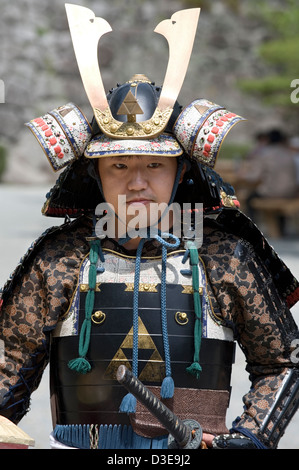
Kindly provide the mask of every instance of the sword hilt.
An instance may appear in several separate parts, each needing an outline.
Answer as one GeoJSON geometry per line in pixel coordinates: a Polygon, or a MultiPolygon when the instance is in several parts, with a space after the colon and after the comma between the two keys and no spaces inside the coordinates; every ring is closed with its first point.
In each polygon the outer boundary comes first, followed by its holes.
{"type": "Polygon", "coordinates": [[[200,425],[194,420],[185,420],[183,421],[178,417],[167,407],[147,388],[143,385],[141,381],[134,376],[123,364],[118,368],[116,377],[119,383],[121,384],[131,393],[155,416],[171,435],[168,441],[168,448],[199,448],[202,438],[202,431],[200,425]]]}

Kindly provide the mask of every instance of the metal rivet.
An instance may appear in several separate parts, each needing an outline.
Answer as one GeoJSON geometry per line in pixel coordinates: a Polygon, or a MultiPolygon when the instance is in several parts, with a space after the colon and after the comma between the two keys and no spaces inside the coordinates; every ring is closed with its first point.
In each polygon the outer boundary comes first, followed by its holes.
{"type": "Polygon", "coordinates": [[[106,314],[103,312],[101,311],[97,311],[93,313],[91,317],[92,321],[97,324],[100,324],[104,322],[106,318],[106,314]]]}
{"type": "Polygon", "coordinates": [[[110,131],[113,133],[115,133],[116,132],[118,128],[117,124],[113,123],[110,127],[110,131]]]}
{"type": "Polygon", "coordinates": [[[183,312],[176,312],[175,317],[176,322],[181,325],[183,325],[187,324],[189,320],[188,317],[187,313],[183,312]]]}
{"type": "Polygon", "coordinates": [[[128,136],[134,135],[134,128],[132,127],[128,127],[126,132],[128,136]]]}
{"type": "Polygon", "coordinates": [[[146,134],[148,134],[152,131],[152,127],[148,124],[144,126],[144,130],[146,134]]]}

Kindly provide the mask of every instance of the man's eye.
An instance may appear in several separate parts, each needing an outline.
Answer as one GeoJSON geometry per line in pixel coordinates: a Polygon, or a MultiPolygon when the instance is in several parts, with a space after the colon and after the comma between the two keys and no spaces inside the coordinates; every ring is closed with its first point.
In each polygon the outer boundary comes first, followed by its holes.
{"type": "Polygon", "coordinates": [[[126,168],[126,165],[121,163],[118,163],[114,165],[117,169],[122,169],[126,168]]]}
{"type": "Polygon", "coordinates": [[[152,162],[154,163],[150,163],[149,166],[151,168],[158,168],[160,165],[160,163],[156,162],[152,162]]]}

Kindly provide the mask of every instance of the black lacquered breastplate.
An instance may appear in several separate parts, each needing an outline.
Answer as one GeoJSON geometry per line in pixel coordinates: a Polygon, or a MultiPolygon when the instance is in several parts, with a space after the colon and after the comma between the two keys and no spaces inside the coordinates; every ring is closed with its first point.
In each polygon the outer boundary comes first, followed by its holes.
{"type": "MultiPolygon", "coordinates": [[[[97,284],[88,358],[92,366],[91,372],[82,375],[69,369],[68,362],[78,355],[78,336],[85,314],[85,302],[87,286],[84,275],[88,263],[82,266],[77,290],[74,296],[70,310],[55,332],[53,340],[51,358],[51,380],[55,398],[55,408],[56,422],[60,424],[118,424],[128,422],[128,416],[117,411],[123,397],[127,392],[115,379],[118,366],[124,364],[131,369],[132,362],[133,332],[133,282],[105,282],[108,280],[132,280],[130,262],[124,264],[123,273],[119,271],[120,265],[113,263],[116,257],[111,255],[110,263],[104,275],[98,277],[97,284]]],[[[192,287],[191,282],[179,273],[182,255],[168,257],[169,269],[175,282],[167,284],[166,295],[167,303],[167,325],[172,374],[176,388],[219,390],[229,390],[231,366],[233,361],[234,345],[227,331],[217,324],[210,314],[208,302],[203,304],[203,328],[204,334],[201,345],[200,360],[202,371],[199,381],[185,370],[193,362],[194,344],[194,316],[192,287]]],[[[160,261],[144,261],[139,289],[138,352],[138,377],[146,386],[160,386],[165,374],[165,362],[161,324],[161,301],[158,266],[160,261]]],[[[205,279],[201,278],[202,293],[205,297],[205,279]]]]}

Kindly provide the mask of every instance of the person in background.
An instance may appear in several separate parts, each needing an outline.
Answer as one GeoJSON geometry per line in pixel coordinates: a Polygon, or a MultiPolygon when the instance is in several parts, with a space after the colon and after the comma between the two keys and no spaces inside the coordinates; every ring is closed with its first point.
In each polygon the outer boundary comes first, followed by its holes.
{"type": "Polygon", "coordinates": [[[299,198],[299,137],[295,136],[297,137],[292,137],[289,142],[289,145],[292,152],[293,152],[295,165],[296,169],[296,173],[297,189],[297,194],[299,198]]]}
{"type": "MultiPolygon", "coordinates": [[[[297,191],[296,170],[294,156],[289,146],[287,137],[279,130],[275,129],[268,132],[268,143],[262,146],[261,150],[249,159],[245,161],[244,165],[240,171],[240,177],[245,184],[249,183],[255,187],[248,196],[246,202],[247,212],[250,218],[255,221],[257,220],[256,212],[250,201],[256,198],[291,198],[296,197],[297,191]]],[[[285,224],[285,216],[278,215],[281,233],[284,234],[285,224]]]]}

